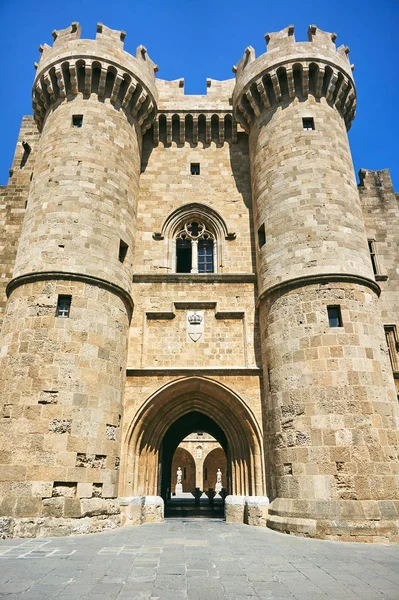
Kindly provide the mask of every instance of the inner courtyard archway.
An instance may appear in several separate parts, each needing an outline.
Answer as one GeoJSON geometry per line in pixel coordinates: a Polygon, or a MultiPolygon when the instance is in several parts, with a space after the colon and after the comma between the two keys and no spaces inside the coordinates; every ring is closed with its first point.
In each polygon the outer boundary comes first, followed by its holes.
{"type": "MultiPolygon", "coordinates": [[[[161,448],[161,467],[160,471],[161,475],[161,495],[165,501],[168,500],[173,492],[172,485],[172,465],[173,457],[179,445],[185,437],[194,431],[200,430],[210,433],[219,443],[227,456],[229,454],[227,438],[222,429],[209,417],[203,413],[196,411],[192,411],[178,419],[172,424],[164,436],[161,448]]],[[[227,490],[231,489],[229,472],[227,479],[229,483],[227,490]]],[[[195,487],[199,487],[204,492],[203,486],[194,486],[194,489],[189,491],[194,491],[195,487]]]]}
{"type": "Polygon", "coordinates": [[[121,468],[120,496],[161,495],[166,501],[171,493],[171,470],[173,455],[180,442],[193,431],[206,431],[218,441],[226,456],[226,470],[224,486],[228,494],[243,495],[266,495],[266,489],[262,435],[256,419],[247,404],[227,386],[205,377],[185,377],[167,384],[151,395],[136,414],[124,440],[125,448],[121,468]]]}
{"type": "Polygon", "coordinates": [[[221,484],[223,488],[226,488],[227,482],[227,463],[226,456],[222,448],[215,448],[208,453],[203,463],[203,489],[213,488],[216,489],[217,475],[218,468],[220,469],[221,475],[221,484]]]}

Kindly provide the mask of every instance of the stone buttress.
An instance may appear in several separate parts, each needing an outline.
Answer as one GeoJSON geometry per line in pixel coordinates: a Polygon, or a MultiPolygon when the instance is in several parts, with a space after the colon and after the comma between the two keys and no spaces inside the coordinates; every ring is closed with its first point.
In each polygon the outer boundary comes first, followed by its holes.
{"type": "Polygon", "coordinates": [[[281,531],[320,537],[339,536],[345,539],[375,539],[398,536],[399,483],[397,471],[398,441],[396,393],[386,348],[378,301],[380,290],[374,278],[347,136],[355,111],[356,96],[347,46],[335,47],[335,35],[310,26],[308,42],[295,42],[293,26],[266,36],[267,52],[256,59],[253,48],[249,47],[235,68],[236,82],[233,98],[235,117],[249,134],[252,185],[257,252],[258,296],[265,386],[269,483],[270,506],[268,526],[281,531]]]}
{"type": "Polygon", "coordinates": [[[136,208],[139,181],[142,135],[150,126],[156,112],[157,96],[154,73],[156,68],[142,45],[134,58],[123,49],[124,32],[112,30],[98,23],[96,40],[80,40],[80,25],[74,22],[68,29],[53,32],[54,46],[42,46],[33,89],[34,117],[41,134],[13,276],[7,290],[9,296],[2,333],[0,394],[9,418],[1,420],[1,515],[6,535],[42,535],[58,526],[60,533],[94,530],[115,525],[119,520],[117,496],[122,398],[126,374],[127,335],[133,307],[131,295],[136,208]]]}

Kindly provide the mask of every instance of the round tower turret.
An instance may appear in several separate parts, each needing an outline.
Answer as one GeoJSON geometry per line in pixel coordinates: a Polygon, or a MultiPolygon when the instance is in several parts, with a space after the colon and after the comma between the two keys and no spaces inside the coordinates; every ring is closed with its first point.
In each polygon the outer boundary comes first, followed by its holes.
{"type": "Polygon", "coordinates": [[[73,517],[93,517],[88,530],[102,527],[118,520],[117,495],[122,397],[126,372],[126,356],[128,329],[133,307],[131,289],[136,208],[140,170],[142,133],[148,129],[156,112],[155,66],[142,45],[134,57],[123,50],[124,32],[112,30],[98,23],[96,40],[80,39],[80,25],[74,22],[68,29],[53,32],[54,46],[42,46],[33,89],[34,116],[41,134],[13,278],[8,287],[9,298],[3,328],[1,399],[10,407],[11,417],[4,426],[10,447],[3,489],[6,506],[1,513],[13,517],[14,535],[25,535],[24,524],[16,518],[30,517],[34,534],[45,516],[64,519],[66,531],[74,531],[73,517]]]}
{"type": "Polygon", "coordinates": [[[282,31],[266,35],[267,52],[256,59],[253,48],[249,47],[235,68],[236,82],[233,98],[235,116],[249,135],[253,205],[257,249],[258,299],[266,389],[268,436],[269,492],[273,500],[269,513],[269,525],[277,529],[317,536],[338,535],[350,537],[364,531],[366,536],[398,534],[397,523],[386,510],[383,500],[399,499],[399,484],[392,457],[397,452],[396,397],[378,306],[379,288],[374,279],[347,135],[355,112],[356,96],[347,46],[335,47],[335,36],[310,25],[308,42],[295,42],[294,29],[291,25],[282,31]]]}

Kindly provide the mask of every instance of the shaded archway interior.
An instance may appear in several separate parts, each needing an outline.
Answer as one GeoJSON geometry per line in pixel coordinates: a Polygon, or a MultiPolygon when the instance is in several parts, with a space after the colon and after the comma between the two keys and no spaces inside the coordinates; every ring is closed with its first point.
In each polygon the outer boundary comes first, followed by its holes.
{"type": "Polygon", "coordinates": [[[227,456],[228,454],[228,442],[225,434],[218,424],[205,414],[197,411],[192,411],[175,421],[169,428],[164,437],[161,448],[161,495],[165,501],[169,499],[171,492],[171,476],[172,478],[171,468],[174,454],[181,441],[188,435],[196,431],[204,431],[213,436],[220,444],[227,456]]]}

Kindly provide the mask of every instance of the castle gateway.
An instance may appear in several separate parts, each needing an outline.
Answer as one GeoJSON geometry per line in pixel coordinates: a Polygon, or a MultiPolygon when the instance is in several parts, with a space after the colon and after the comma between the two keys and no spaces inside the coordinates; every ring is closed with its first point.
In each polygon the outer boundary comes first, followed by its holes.
{"type": "Polygon", "coordinates": [[[163,504],[171,501],[176,490],[192,496],[218,489],[226,499],[226,517],[291,533],[350,540],[397,539],[399,502],[397,397],[399,294],[398,203],[387,171],[361,171],[357,188],[347,136],[355,112],[356,94],[347,46],[336,47],[334,35],[310,26],[308,42],[295,42],[293,26],[266,36],[267,52],[257,58],[250,46],[234,69],[235,78],[224,81],[207,80],[207,95],[185,95],[184,80],[167,81],[154,77],[157,68],[141,45],[134,57],[123,50],[125,34],[98,24],[96,40],[81,39],[79,23],[55,32],[53,46],[43,45],[33,88],[33,117],[24,117],[8,185],[1,189],[1,464],[1,524],[3,536],[27,536],[96,531],[107,527],[163,519],[163,504]]]}

